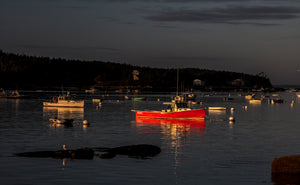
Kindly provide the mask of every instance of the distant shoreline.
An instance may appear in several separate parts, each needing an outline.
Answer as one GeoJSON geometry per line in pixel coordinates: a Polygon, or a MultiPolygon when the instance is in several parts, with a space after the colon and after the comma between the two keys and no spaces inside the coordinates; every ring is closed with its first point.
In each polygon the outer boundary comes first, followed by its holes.
{"type": "MultiPolygon", "coordinates": [[[[35,89],[61,89],[61,87],[69,87],[79,89],[89,89],[93,88],[103,90],[117,90],[124,91],[128,90],[147,91],[176,91],[177,81],[177,69],[173,68],[168,69],[162,68],[157,68],[143,67],[117,63],[97,61],[86,61],[59,59],[52,59],[48,57],[39,57],[13,54],[4,52],[0,50],[0,88],[35,89]]],[[[180,91],[190,91],[191,89],[207,91],[215,90],[216,91],[226,91],[233,90],[248,91],[253,89],[260,90],[271,90],[273,87],[268,77],[262,72],[256,75],[225,71],[220,71],[192,68],[179,68],[179,82],[180,91]]]]}

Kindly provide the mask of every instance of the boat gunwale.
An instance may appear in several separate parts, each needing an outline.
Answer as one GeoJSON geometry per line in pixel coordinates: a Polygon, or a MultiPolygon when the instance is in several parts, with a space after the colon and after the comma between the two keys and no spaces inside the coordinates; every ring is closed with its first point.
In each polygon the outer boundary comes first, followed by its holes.
{"type": "Polygon", "coordinates": [[[188,112],[192,111],[190,112],[196,111],[194,112],[201,110],[207,110],[204,108],[202,109],[197,109],[183,110],[179,110],[175,112],[169,112],[155,111],[140,110],[134,110],[134,112],[143,112],[156,113],[167,114],[165,113],[172,114],[179,112],[188,112]]]}
{"type": "Polygon", "coordinates": [[[206,117],[200,118],[199,117],[193,118],[179,118],[165,117],[150,117],[140,116],[136,116],[136,118],[145,118],[160,119],[168,119],[183,120],[204,120],[205,118],[206,117]]]}

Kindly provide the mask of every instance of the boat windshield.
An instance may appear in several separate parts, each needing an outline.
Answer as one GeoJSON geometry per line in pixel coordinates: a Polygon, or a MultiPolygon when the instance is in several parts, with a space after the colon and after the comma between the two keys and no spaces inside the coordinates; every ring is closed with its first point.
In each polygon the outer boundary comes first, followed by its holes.
{"type": "Polygon", "coordinates": [[[187,104],[183,102],[179,102],[181,103],[176,103],[178,109],[179,108],[188,108],[187,104]]]}

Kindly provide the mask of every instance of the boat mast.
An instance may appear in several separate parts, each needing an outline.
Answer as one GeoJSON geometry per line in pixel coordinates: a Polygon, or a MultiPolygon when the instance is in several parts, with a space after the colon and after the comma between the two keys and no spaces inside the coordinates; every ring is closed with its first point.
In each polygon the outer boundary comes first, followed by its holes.
{"type": "Polygon", "coordinates": [[[177,85],[176,96],[178,96],[178,92],[179,78],[179,68],[177,68],[177,85]]]}

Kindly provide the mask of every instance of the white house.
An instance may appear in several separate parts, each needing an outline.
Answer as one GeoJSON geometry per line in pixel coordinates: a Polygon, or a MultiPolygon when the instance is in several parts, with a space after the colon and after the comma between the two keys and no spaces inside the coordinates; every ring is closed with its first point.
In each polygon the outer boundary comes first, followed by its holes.
{"type": "Polygon", "coordinates": [[[245,82],[241,79],[236,79],[232,81],[232,85],[235,86],[244,86],[245,84],[245,82]]]}
{"type": "Polygon", "coordinates": [[[203,86],[205,84],[203,80],[202,82],[200,79],[197,79],[193,80],[193,86],[203,86]]]}

